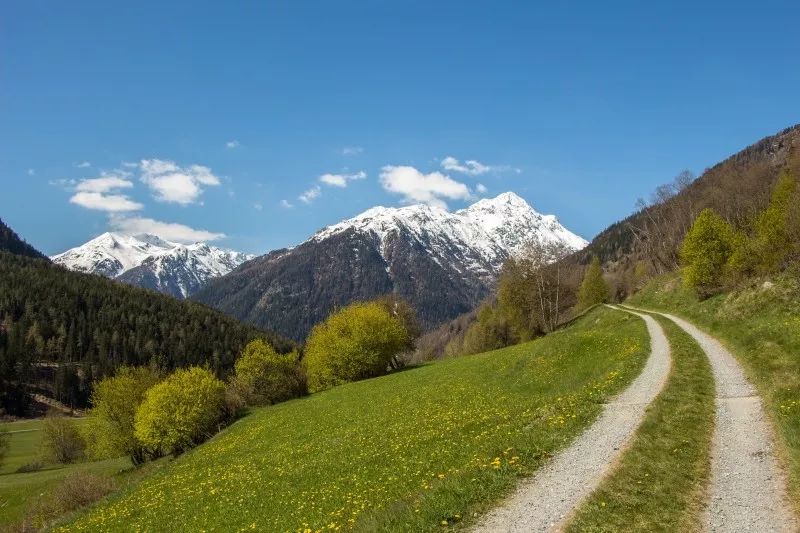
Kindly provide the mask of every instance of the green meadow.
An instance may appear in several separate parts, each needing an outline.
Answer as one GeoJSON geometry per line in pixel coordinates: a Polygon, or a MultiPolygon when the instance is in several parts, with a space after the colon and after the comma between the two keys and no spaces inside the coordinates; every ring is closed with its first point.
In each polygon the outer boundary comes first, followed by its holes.
{"type": "Polygon", "coordinates": [[[604,400],[619,391],[639,373],[649,352],[649,342],[643,321],[622,312],[598,307],[568,328],[534,341],[484,354],[441,361],[370,380],[349,384],[304,398],[256,410],[209,441],[60,526],[63,531],[197,530],[224,531],[430,530],[466,524],[513,488],[520,477],[530,475],[555,452],[566,445],[598,416],[604,400]]]}

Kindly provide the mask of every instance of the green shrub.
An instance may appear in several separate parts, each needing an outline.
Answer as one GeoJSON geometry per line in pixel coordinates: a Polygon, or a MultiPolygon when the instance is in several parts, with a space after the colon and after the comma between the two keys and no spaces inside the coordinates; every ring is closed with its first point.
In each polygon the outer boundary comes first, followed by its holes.
{"type": "Polygon", "coordinates": [[[2,466],[8,453],[10,445],[10,434],[7,430],[0,428],[0,466],[2,466]]]}
{"type": "Polygon", "coordinates": [[[142,445],[154,453],[170,453],[176,455],[204,440],[215,433],[223,412],[225,397],[225,385],[207,369],[198,367],[191,367],[176,371],[161,382],[150,388],[145,394],[144,399],[136,411],[134,423],[134,435],[142,445]]]}
{"type": "Polygon", "coordinates": [[[603,271],[598,257],[595,256],[586,271],[578,293],[578,304],[580,309],[586,309],[597,304],[608,302],[610,297],[610,291],[608,285],[603,277],[603,271]]]}
{"type": "Polygon", "coordinates": [[[261,339],[256,339],[248,344],[235,364],[235,375],[233,379],[234,388],[247,405],[265,405],[279,402],[303,395],[306,388],[304,376],[299,364],[298,355],[294,352],[284,355],[278,354],[273,347],[261,339]]]}
{"type": "Polygon", "coordinates": [[[44,455],[48,460],[63,464],[76,462],[84,457],[85,443],[74,421],[62,416],[48,416],[44,421],[42,427],[42,443],[44,455]]]}
{"type": "Polygon", "coordinates": [[[34,530],[45,529],[52,521],[67,513],[79,509],[97,501],[114,490],[115,486],[114,482],[111,478],[82,471],[77,471],[69,474],[55,489],[34,501],[27,513],[23,530],[34,530]]]}
{"type": "Polygon", "coordinates": [[[684,283],[702,297],[708,296],[721,287],[726,265],[733,251],[735,242],[734,232],[730,224],[708,207],[700,213],[685,237],[680,253],[680,257],[683,268],[682,272],[684,283]]]}
{"type": "Polygon", "coordinates": [[[756,233],[753,246],[758,258],[758,272],[762,274],[773,272],[780,269],[792,251],[792,245],[790,223],[793,208],[797,208],[795,197],[796,181],[790,173],[783,173],[773,189],[769,205],[758,217],[755,225],[756,233]]]}
{"type": "Polygon", "coordinates": [[[501,348],[519,342],[519,337],[514,328],[509,325],[509,319],[505,313],[489,304],[484,304],[480,308],[476,319],[467,330],[459,347],[448,345],[446,352],[450,355],[466,355],[485,352],[501,348]]]}
{"type": "Polygon", "coordinates": [[[136,466],[146,460],[146,450],[134,435],[134,421],[136,410],[143,401],[146,391],[159,382],[159,375],[147,367],[120,367],[113,377],[104,378],[95,384],[92,396],[92,408],[89,412],[89,418],[83,432],[86,438],[89,455],[96,459],[128,455],[136,466]]]}
{"type": "Polygon", "coordinates": [[[377,376],[385,373],[393,357],[409,346],[409,335],[400,320],[387,311],[384,305],[376,302],[352,304],[329,316],[327,320],[313,328],[306,345],[304,364],[307,373],[309,389],[314,392],[344,383],[377,376]]]}

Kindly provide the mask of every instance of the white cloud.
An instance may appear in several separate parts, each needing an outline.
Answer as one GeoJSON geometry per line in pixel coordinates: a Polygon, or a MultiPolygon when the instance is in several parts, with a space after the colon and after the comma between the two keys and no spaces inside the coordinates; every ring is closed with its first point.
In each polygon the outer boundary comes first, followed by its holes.
{"type": "Polygon", "coordinates": [[[30,176],[34,176],[36,173],[35,169],[31,168],[27,169],[27,175],[30,176]]]}
{"type": "Polygon", "coordinates": [[[344,156],[349,156],[358,155],[364,152],[364,148],[359,146],[349,146],[340,148],[339,153],[344,156]]]}
{"type": "Polygon", "coordinates": [[[215,186],[220,185],[220,179],[212,173],[210,168],[199,165],[191,165],[187,167],[181,167],[170,161],[152,159],[150,160],[142,160],[139,165],[142,173],[141,181],[148,185],[154,193],[154,197],[159,201],[188,205],[197,201],[204,190],[202,186],[215,186]]]}
{"type": "Polygon", "coordinates": [[[130,200],[126,195],[110,194],[105,194],[98,192],[84,192],[78,192],[71,197],[69,201],[84,208],[112,212],[123,212],[134,211],[142,209],[143,205],[137,202],[130,200]]]}
{"type": "Polygon", "coordinates": [[[128,180],[112,174],[106,174],[101,177],[85,179],[80,180],[76,186],[76,191],[83,192],[91,192],[102,193],[109,192],[115,189],[124,188],[129,188],[133,187],[133,183],[128,180]]]}
{"type": "Polygon", "coordinates": [[[227,149],[234,149],[239,147],[240,146],[240,142],[239,141],[234,139],[235,140],[227,141],[225,145],[227,149]]]}
{"type": "Polygon", "coordinates": [[[481,183],[478,183],[475,188],[477,193],[482,194],[488,193],[487,192],[488,190],[486,186],[481,183]]]}
{"type": "Polygon", "coordinates": [[[88,161],[83,161],[81,162],[76,164],[75,166],[78,168],[89,168],[91,165],[92,164],[88,161]]]}
{"type": "Polygon", "coordinates": [[[299,195],[298,199],[307,204],[311,203],[317,198],[321,195],[321,189],[319,185],[316,185],[299,195]]]}
{"type": "Polygon", "coordinates": [[[292,204],[285,199],[283,199],[282,201],[281,199],[280,205],[284,208],[288,209],[292,209],[294,206],[294,204],[292,204]]]}
{"type": "Polygon", "coordinates": [[[364,171],[360,171],[353,174],[335,174],[327,173],[322,175],[319,179],[321,182],[331,186],[341,187],[342,188],[346,187],[349,181],[366,179],[367,175],[364,171]]]}
{"type": "Polygon", "coordinates": [[[447,207],[444,199],[471,199],[471,194],[467,186],[439,172],[432,172],[425,175],[415,168],[410,166],[384,166],[380,175],[380,181],[384,189],[391,193],[403,195],[403,201],[407,203],[425,203],[443,208],[447,207]]]}
{"type": "Polygon", "coordinates": [[[451,171],[473,176],[477,176],[491,172],[497,173],[504,172],[514,172],[518,174],[522,171],[519,168],[515,168],[508,165],[485,165],[476,160],[467,160],[462,163],[457,159],[451,156],[448,156],[442,159],[441,164],[442,168],[451,171]]]}
{"type": "Polygon", "coordinates": [[[259,203],[254,203],[253,206],[253,208],[259,211],[263,210],[263,205],[259,203]]]}
{"type": "Polygon", "coordinates": [[[188,243],[217,240],[225,237],[225,233],[218,233],[200,229],[195,229],[185,225],[177,223],[170,223],[158,221],[150,218],[134,217],[112,216],[109,221],[110,226],[116,231],[128,234],[150,233],[170,241],[188,243]]]}
{"type": "Polygon", "coordinates": [[[135,162],[129,162],[123,161],[122,164],[122,166],[129,168],[137,168],[139,167],[139,163],[135,162]]]}
{"type": "Polygon", "coordinates": [[[123,177],[129,174],[123,171],[120,175],[102,172],[101,177],[83,179],[77,182],[73,180],[58,180],[58,184],[74,186],[74,194],[69,201],[74,204],[85,208],[110,212],[127,212],[141,210],[143,205],[130,199],[125,195],[119,193],[119,189],[133,188],[133,183],[123,177]]]}

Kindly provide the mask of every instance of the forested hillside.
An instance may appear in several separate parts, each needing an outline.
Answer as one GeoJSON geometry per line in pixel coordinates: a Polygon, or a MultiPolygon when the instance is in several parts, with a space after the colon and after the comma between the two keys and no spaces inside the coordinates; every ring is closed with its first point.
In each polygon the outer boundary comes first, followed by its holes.
{"type": "Polygon", "coordinates": [[[574,254],[570,260],[587,265],[593,256],[599,257],[614,284],[618,297],[623,297],[631,292],[638,280],[650,275],[666,273],[677,269],[679,248],[686,233],[698,214],[705,208],[712,208],[735,227],[747,226],[768,203],[772,189],[783,170],[800,176],[800,125],[795,125],[748,147],[707,170],[696,181],[687,173],[680,174],[673,182],[660,186],[648,201],[640,201],[638,212],[602,231],[585,249],[574,254]]]}
{"type": "Polygon", "coordinates": [[[25,409],[24,384],[33,386],[69,405],[82,406],[86,404],[90,381],[108,374],[119,365],[138,365],[149,364],[166,369],[195,364],[208,364],[216,372],[223,373],[231,367],[247,342],[256,337],[266,337],[280,351],[288,351],[292,346],[288,341],[246,325],[197,303],[182,301],[96,276],[71,272],[46,260],[0,252],[0,377],[4,383],[3,409],[16,414],[25,409]]]}
{"type": "Polygon", "coordinates": [[[47,258],[42,254],[23,240],[9,227],[0,218],[0,251],[6,251],[14,254],[38,258],[47,258]]]}

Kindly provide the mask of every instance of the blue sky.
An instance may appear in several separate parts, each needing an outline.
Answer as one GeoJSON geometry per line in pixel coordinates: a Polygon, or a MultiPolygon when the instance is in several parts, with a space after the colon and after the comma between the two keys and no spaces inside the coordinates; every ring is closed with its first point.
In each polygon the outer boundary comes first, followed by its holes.
{"type": "Polygon", "coordinates": [[[427,201],[460,208],[476,197],[514,190],[541,212],[555,213],[566,226],[588,238],[632,211],[635,201],[685,168],[698,172],[762,137],[800,121],[800,46],[795,29],[800,16],[798,2],[625,2],[168,2],[4,2],[0,19],[0,216],[44,253],[56,253],[110,229],[155,229],[175,238],[216,237],[219,244],[254,253],[297,243],[319,228],[378,204],[427,201]]]}

